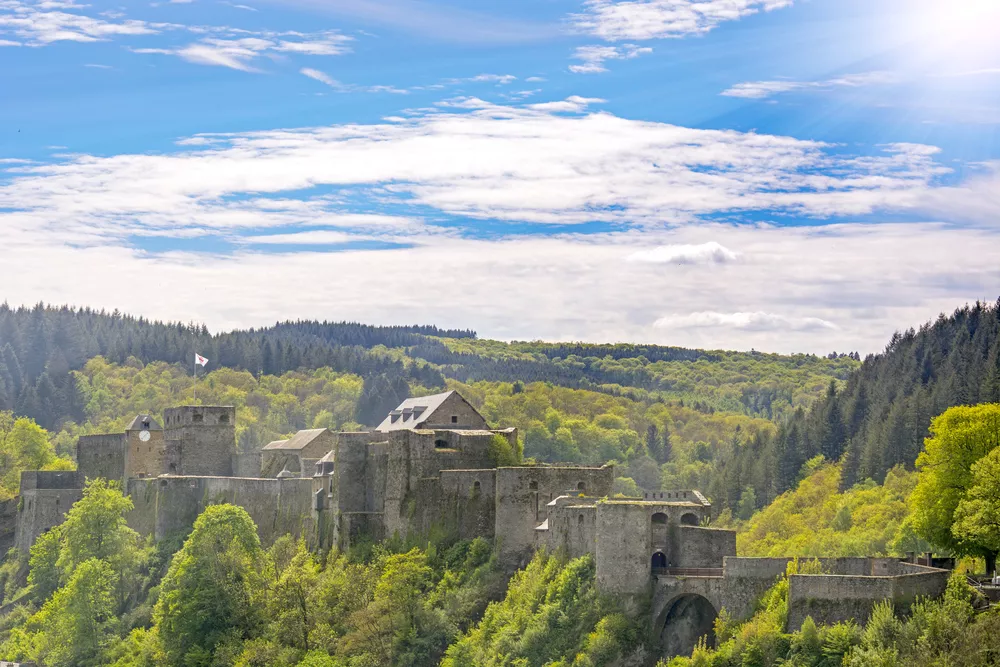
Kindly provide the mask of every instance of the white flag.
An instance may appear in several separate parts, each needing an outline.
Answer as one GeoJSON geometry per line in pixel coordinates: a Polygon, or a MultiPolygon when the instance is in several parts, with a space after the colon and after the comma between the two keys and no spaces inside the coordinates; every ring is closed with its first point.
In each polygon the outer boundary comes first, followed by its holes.
{"type": "Polygon", "coordinates": [[[204,367],[206,366],[209,360],[196,353],[195,356],[195,363],[204,367]]]}

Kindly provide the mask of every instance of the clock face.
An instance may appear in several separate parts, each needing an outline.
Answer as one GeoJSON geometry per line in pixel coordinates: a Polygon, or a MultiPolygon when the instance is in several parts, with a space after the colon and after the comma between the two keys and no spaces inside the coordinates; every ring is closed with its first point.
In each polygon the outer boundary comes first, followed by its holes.
{"type": "Polygon", "coordinates": [[[150,440],[150,432],[146,430],[144,430],[139,433],[139,437],[141,441],[146,442],[150,440]]]}

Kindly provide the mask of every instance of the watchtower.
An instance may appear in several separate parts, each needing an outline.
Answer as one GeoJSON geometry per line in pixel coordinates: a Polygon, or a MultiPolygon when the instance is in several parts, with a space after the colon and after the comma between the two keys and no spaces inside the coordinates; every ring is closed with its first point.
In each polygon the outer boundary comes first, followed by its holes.
{"type": "Polygon", "coordinates": [[[171,474],[201,476],[232,476],[235,451],[235,408],[231,406],[183,406],[165,409],[164,414],[164,427],[165,445],[164,452],[165,472],[171,474]]]}
{"type": "Polygon", "coordinates": [[[163,428],[148,414],[139,414],[129,425],[125,431],[125,479],[149,477],[154,477],[166,472],[165,465],[165,444],[163,428]]]}

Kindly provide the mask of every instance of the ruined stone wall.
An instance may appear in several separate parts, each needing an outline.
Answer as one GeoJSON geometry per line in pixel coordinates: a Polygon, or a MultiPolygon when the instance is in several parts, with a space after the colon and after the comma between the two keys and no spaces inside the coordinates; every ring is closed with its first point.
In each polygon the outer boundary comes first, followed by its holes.
{"type": "Polygon", "coordinates": [[[26,471],[21,473],[21,489],[15,533],[15,544],[22,552],[27,552],[40,534],[50,528],[62,523],[69,508],[82,497],[83,477],[76,471],[26,471]]]}
{"type": "Polygon", "coordinates": [[[165,409],[164,414],[164,428],[166,447],[167,472],[189,476],[232,476],[235,451],[235,408],[230,406],[183,406],[165,409]]]}
{"type": "Polygon", "coordinates": [[[149,431],[149,439],[146,443],[139,438],[140,431],[127,431],[124,437],[125,447],[125,478],[155,477],[166,472],[165,451],[165,438],[163,430],[155,430],[149,431]]]}
{"type": "Polygon", "coordinates": [[[142,534],[152,534],[159,540],[171,535],[187,533],[200,513],[210,504],[230,503],[244,508],[255,522],[262,542],[269,544],[282,535],[289,533],[296,537],[303,536],[314,544],[311,480],[300,478],[274,479],[222,477],[173,477],[165,476],[155,479],[137,479],[129,481],[129,492],[136,507],[128,518],[129,525],[142,534]]]}
{"type": "Polygon", "coordinates": [[[681,568],[722,568],[725,556],[736,556],[736,531],[680,525],[675,528],[676,541],[671,549],[672,555],[671,566],[681,568]]]}
{"type": "Polygon", "coordinates": [[[614,478],[614,466],[605,466],[598,468],[537,466],[502,468],[497,469],[496,510],[496,523],[495,534],[499,543],[501,558],[506,565],[517,565],[527,561],[535,544],[535,528],[547,518],[547,504],[557,497],[564,495],[571,490],[591,496],[602,497],[610,494],[614,478]]]}
{"type": "Polygon", "coordinates": [[[78,438],[76,447],[77,469],[84,479],[95,479],[100,478],[120,481],[124,479],[126,467],[125,436],[121,433],[117,434],[86,435],[78,438]]]}

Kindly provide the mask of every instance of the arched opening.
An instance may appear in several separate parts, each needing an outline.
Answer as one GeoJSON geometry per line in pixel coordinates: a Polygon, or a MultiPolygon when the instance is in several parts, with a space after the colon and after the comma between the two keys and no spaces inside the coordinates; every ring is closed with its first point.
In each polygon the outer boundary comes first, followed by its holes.
{"type": "Polygon", "coordinates": [[[192,416],[192,422],[195,423],[203,423],[204,419],[203,415],[198,413],[197,413],[192,416]]]}
{"type": "Polygon", "coordinates": [[[689,512],[682,515],[679,522],[683,525],[692,526],[699,526],[699,519],[697,515],[689,512]]]}
{"type": "Polygon", "coordinates": [[[533,490],[537,491],[538,489],[538,482],[536,481],[531,481],[529,484],[529,490],[533,490]]]}
{"type": "Polygon", "coordinates": [[[654,547],[665,547],[667,544],[667,526],[668,518],[666,514],[661,512],[657,512],[652,515],[651,520],[651,542],[654,547]]]}
{"type": "Polygon", "coordinates": [[[435,448],[448,448],[448,442],[442,439],[438,439],[433,442],[435,443],[434,444],[435,448]]]}
{"type": "Polygon", "coordinates": [[[586,490],[586,486],[584,482],[580,481],[577,485],[577,490],[583,494],[586,490]]]}
{"type": "Polygon", "coordinates": [[[578,515],[578,524],[579,526],[583,526],[585,519],[583,514],[582,513],[578,515]]]}
{"type": "Polygon", "coordinates": [[[651,561],[651,566],[654,572],[657,570],[667,569],[668,565],[666,556],[661,550],[653,553],[651,561]]]}
{"type": "Polygon", "coordinates": [[[481,491],[481,482],[477,480],[473,482],[472,489],[472,496],[479,496],[481,491]]]}
{"type": "Polygon", "coordinates": [[[228,424],[229,422],[229,415],[224,413],[219,416],[219,423],[222,424],[228,424]]]}
{"type": "Polygon", "coordinates": [[[705,637],[709,648],[715,647],[714,624],[717,614],[713,605],[705,598],[699,595],[689,594],[677,598],[668,608],[665,614],[660,633],[661,646],[664,657],[669,658],[676,656],[690,656],[701,637],[705,637]]]}

